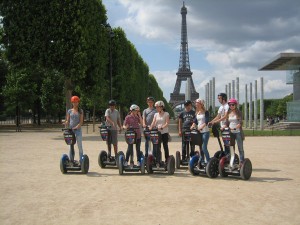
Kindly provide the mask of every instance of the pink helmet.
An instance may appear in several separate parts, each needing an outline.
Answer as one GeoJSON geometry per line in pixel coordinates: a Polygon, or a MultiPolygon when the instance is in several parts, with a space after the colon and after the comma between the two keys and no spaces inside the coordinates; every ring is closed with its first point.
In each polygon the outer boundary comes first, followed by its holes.
{"type": "Polygon", "coordinates": [[[236,104],[237,106],[238,103],[236,99],[232,98],[228,101],[228,104],[236,104]]]}

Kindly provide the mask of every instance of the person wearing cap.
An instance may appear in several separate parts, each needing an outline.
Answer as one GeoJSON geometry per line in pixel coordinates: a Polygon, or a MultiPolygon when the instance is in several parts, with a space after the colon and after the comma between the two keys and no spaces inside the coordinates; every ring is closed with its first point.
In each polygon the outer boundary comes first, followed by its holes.
{"type": "MultiPolygon", "coordinates": [[[[186,155],[186,145],[189,144],[189,143],[184,140],[184,136],[182,134],[185,129],[190,129],[191,125],[192,127],[193,120],[195,116],[195,112],[192,108],[192,104],[191,100],[186,100],[184,103],[185,110],[182,112],[180,114],[178,118],[178,132],[180,137],[182,137],[182,160],[186,160],[189,156],[186,155]]],[[[194,152],[195,146],[191,145],[190,148],[191,149],[190,156],[191,158],[194,154],[194,152]]]]}
{"type": "Polygon", "coordinates": [[[116,108],[116,101],[114,100],[110,100],[108,104],[109,106],[109,107],[105,112],[106,125],[111,127],[111,143],[110,145],[107,141],[108,151],[108,158],[112,157],[111,156],[111,144],[113,144],[115,156],[117,156],[118,148],[118,126],[119,128],[119,132],[121,132],[122,128],[121,123],[121,119],[119,111],[116,108]]]}
{"type": "Polygon", "coordinates": [[[220,102],[221,106],[219,107],[217,116],[211,121],[210,120],[209,125],[213,125],[213,124],[221,122],[220,123],[220,128],[225,127],[225,119],[226,119],[229,108],[227,101],[227,95],[224,93],[219,93],[218,96],[218,101],[220,102]]]}
{"type": "MultiPolygon", "coordinates": [[[[134,105],[131,105],[129,114],[126,116],[123,124],[123,128],[125,129],[132,128],[135,130],[136,134],[136,143],[135,141],[136,146],[137,162],[137,166],[140,166],[140,162],[141,156],[140,152],[141,136],[140,125],[143,123],[141,114],[140,112],[140,108],[136,104],[132,104],[134,105]]],[[[128,146],[125,159],[124,166],[127,166],[131,154],[132,156],[133,152],[133,145],[128,145],[128,146]]]]}
{"type": "MultiPolygon", "coordinates": [[[[78,162],[74,160],[74,158],[69,159],[79,166],[81,162],[83,156],[82,137],[82,131],[81,127],[83,123],[83,111],[79,106],[80,98],[77,96],[72,96],[71,98],[71,102],[73,107],[67,111],[65,126],[69,128],[70,129],[72,129],[76,137],[76,140],[79,151],[79,160],[78,162]]],[[[75,152],[71,152],[75,150],[70,147],[70,154],[69,155],[74,157],[75,156],[75,152]]]]}
{"type": "MultiPolygon", "coordinates": [[[[163,145],[165,156],[165,161],[166,163],[169,156],[169,150],[168,146],[169,136],[169,132],[168,127],[170,119],[169,113],[165,111],[165,107],[164,102],[160,100],[155,103],[155,105],[157,113],[155,113],[152,123],[149,129],[152,130],[152,128],[156,127],[161,134],[161,137],[163,145]]],[[[158,158],[158,163],[161,159],[162,158],[158,158]]],[[[154,155],[156,155],[155,152],[154,155]]],[[[156,150],[155,148],[154,151],[156,150]]]]}
{"type": "MultiPolygon", "coordinates": [[[[146,128],[147,126],[150,127],[154,117],[155,113],[157,112],[154,106],[155,99],[152,97],[148,97],[147,100],[148,108],[144,110],[143,111],[142,115],[143,121],[143,127],[146,128]]],[[[146,139],[145,142],[145,158],[149,157],[148,156],[149,144],[149,140],[146,139]]]]}
{"type": "MultiPolygon", "coordinates": [[[[208,139],[209,141],[210,134],[208,126],[209,118],[209,113],[205,108],[205,101],[202,99],[197,99],[195,100],[196,106],[196,115],[192,124],[191,129],[196,128],[200,133],[202,137],[202,146],[201,150],[203,151],[207,162],[210,160],[210,156],[207,148],[208,144],[208,139]]],[[[201,153],[200,155],[200,162],[204,162],[204,159],[201,153]]]]}
{"type": "MultiPolygon", "coordinates": [[[[242,113],[237,107],[238,103],[236,99],[233,98],[228,101],[229,108],[230,108],[226,117],[225,126],[230,128],[230,151],[232,155],[234,154],[234,150],[235,142],[236,140],[238,146],[240,161],[240,166],[244,161],[244,156],[243,139],[244,139],[242,127],[242,113]]],[[[234,156],[231,159],[230,165],[233,165],[234,156]]]]}

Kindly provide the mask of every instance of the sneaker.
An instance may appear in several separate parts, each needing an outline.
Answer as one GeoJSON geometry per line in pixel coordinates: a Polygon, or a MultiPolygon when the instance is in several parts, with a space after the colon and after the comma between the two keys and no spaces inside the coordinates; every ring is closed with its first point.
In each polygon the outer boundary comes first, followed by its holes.
{"type": "Polygon", "coordinates": [[[126,160],[124,163],[124,166],[128,166],[128,162],[126,160]]]}
{"type": "Polygon", "coordinates": [[[159,168],[160,166],[160,164],[158,163],[156,163],[156,167],[159,168]]]}
{"type": "Polygon", "coordinates": [[[137,161],[137,166],[140,167],[140,163],[141,162],[137,161]]]}

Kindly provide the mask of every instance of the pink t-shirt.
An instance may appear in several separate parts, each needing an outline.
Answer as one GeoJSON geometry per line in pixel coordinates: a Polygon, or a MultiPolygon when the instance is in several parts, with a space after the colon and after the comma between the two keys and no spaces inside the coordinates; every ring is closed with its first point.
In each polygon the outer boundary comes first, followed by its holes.
{"type": "Polygon", "coordinates": [[[140,121],[138,117],[130,114],[125,117],[124,124],[126,126],[134,128],[137,135],[137,139],[140,139],[141,137],[140,127],[139,123],[140,121]]]}

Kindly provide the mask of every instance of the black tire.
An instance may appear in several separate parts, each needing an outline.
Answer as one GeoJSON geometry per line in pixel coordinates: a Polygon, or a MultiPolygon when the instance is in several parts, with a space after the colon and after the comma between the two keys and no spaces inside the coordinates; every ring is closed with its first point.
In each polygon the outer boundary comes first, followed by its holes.
{"type": "Polygon", "coordinates": [[[196,156],[193,156],[188,165],[188,169],[191,175],[196,175],[194,168],[196,167],[199,160],[199,155],[194,155],[196,156]]]}
{"type": "Polygon", "coordinates": [[[152,166],[154,158],[153,155],[148,155],[146,165],[147,171],[149,174],[153,174],[153,171],[152,166]]]}
{"type": "Polygon", "coordinates": [[[116,158],[115,159],[117,168],[119,168],[119,156],[121,155],[125,156],[123,151],[119,151],[117,154],[116,158]]]}
{"type": "Polygon", "coordinates": [[[224,151],[218,150],[220,151],[217,151],[214,155],[215,158],[219,160],[225,155],[224,151]]]}
{"type": "Polygon", "coordinates": [[[141,174],[143,174],[144,176],[145,172],[145,157],[142,157],[141,160],[140,164],[141,168],[140,171],[141,169],[141,174]]]}
{"type": "Polygon", "coordinates": [[[180,169],[180,165],[181,161],[180,152],[178,151],[176,151],[176,169],[180,169]]]}
{"type": "Polygon", "coordinates": [[[106,167],[106,163],[105,163],[107,160],[107,152],[103,150],[102,150],[99,155],[98,158],[98,164],[101,168],[105,168],[106,167]]]}
{"type": "Polygon", "coordinates": [[[243,163],[240,170],[240,174],[243,180],[247,180],[251,177],[252,171],[252,165],[251,161],[247,158],[246,158],[243,163]]]}
{"type": "Polygon", "coordinates": [[[215,178],[217,177],[219,173],[218,168],[219,164],[219,160],[216,158],[214,157],[213,156],[207,164],[206,167],[206,173],[209,178],[215,178]]]}
{"type": "Polygon", "coordinates": [[[167,161],[168,162],[167,166],[167,170],[169,175],[173,175],[175,171],[175,159],[173,155],[169,156],[169,157],[167,161]]]}
{"type": "Polygon", "coordinates": [[[123,169],[124,171],[123,167],[124,169],[124,155],[120,155],[118,159],[118,163],[119,165],[118,170],[119,168],[119,175],[123,175],[123,169]]]}
{"type": "Polygon", "coordinates": [[[83,174],[87,174],[89,170],[89,157],[87,155],[83,155],[81,165],[81,170],[83,174]]]}
{"type": "Polygon", "coordinates": [[[69,159],[68,155],[64,154],[63,155],[61,158],[60,163],[60,169],[62,173],[62,174],[66,174],[67,172],[67,168],[66,168],[69,161],[69,159]]]}
{"type": "Polygon", "coordinates": [[[221,177],[227,177],[228,175],[225,170],[225,168],[224,170],[225,165],[229,163],[227,157],[223,156],[225,157],[223,157],[219,160],[218,169],[220,176],[221,177]]]}

